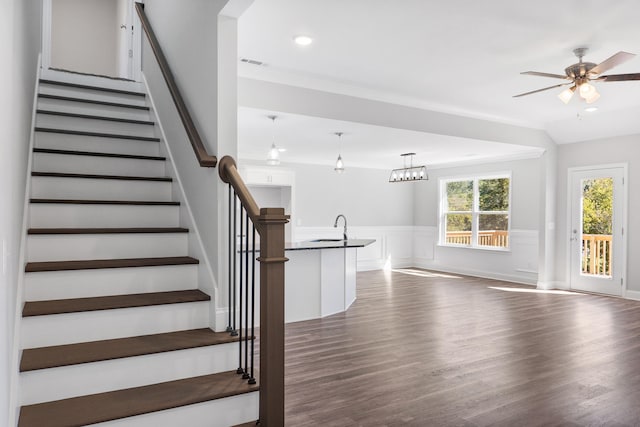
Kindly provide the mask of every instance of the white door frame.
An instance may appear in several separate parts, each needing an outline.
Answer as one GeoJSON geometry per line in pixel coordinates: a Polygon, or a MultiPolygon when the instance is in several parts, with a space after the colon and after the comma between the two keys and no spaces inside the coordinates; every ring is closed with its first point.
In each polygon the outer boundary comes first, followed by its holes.
{"type": "Polygon", "coordinates": [[[567,244],[566,253],[566,276],[568,283],[568,288],[571,289],[572,259],[572,246],[571,242],[572,234],[572,197],[574,189],[572,187],[572,174],[575,172],[615,168],[622,168],[623,182],[622,190],[623,200],[621,225],[623,231],[621,244],[622,250],[622,255],[620,258],[620,265],[617,267],[620,271],[621,277],[623,281],[621,289],[621,297],[627,298],[627,264],[628,242],[627,236],[628,222],[628,205],[629,201],[628,188],[628,163],[615,163],[613,164],[608,164],[573,167],[567,168],[567,183],[566,187],[567,191],[566,226],[566,240],[567,244]]]}
{"type": "MultiPolygon", "coordinates": [[[[130,43],[130,48],[132,51],[132,61],[131,74],[126,78],[141,82],[142,56],[142,38],[141,34],[142,30],[140,21],[135,10],[135,2],[144,3],[144,0],[128,0],[128,8],[130,15],[129,21],[133,27],[133,34],[130,43]]],[[[51,42],[52,20],[52,0],[43,0],[42,19],[42,44],[41,48],[42,52],[41,68],[44,70],[49,70],[51,63],[51,42]]]]}

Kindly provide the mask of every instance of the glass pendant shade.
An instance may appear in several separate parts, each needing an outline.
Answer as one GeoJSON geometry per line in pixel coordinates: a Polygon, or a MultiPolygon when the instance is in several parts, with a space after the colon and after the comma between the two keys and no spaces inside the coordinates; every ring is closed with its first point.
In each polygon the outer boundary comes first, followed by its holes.
{"type": "Polygon", "coordinates": [[[279,151],[275,145],[275,143],[272,143],[272,145],[268,153],[267,160],[267,164],[272,166],[279,165],[280,161],[279,156],[279,151]]]}
{"type": "Polygon", "coordinates": [[[340,154],[337,159],[335,168],[333,169],[338,173],[343,173],[345,169],[344,168],[344,164],[340,154]]]}
{"type": "Polygon", "coordinates": [[[275,119],[278,117],[274,115],[267,116],[272,121],[273,125],[272,134],[272,143],[271,147],[268,152],[266,161],[267,165],[276,166],[280,164],[280,152],[275,144],[275,119]]]}
{"type": "Polygon", "coordinates": [[[566,89],[559,94],[558,96],[561,101],[566,104],[568,104],[570,100],[571,100],[576,89],[574,85],[573,87],[566,89]]]}

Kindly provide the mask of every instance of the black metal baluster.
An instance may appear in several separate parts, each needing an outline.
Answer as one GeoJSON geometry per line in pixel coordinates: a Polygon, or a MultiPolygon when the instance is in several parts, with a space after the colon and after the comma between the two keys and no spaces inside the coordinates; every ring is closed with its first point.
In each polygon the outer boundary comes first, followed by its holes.
{"type": "Polygon", "coordinates": [[[237,229],[237,215],[238,199],[236,193],[234,189],[233,196],[233,232],[232,230],[233,250],[230,255],[233,260],[233,267],[232,274],[233,272],[232,288],[229,292],[232,294],[233,304],[229,308],[232,313],[232,327],[230,335],[235,336],[237,335],[236,320],[236,283],[237,279],[236,268],[237,241],[236,237],[237,229]]]}
{"type": "Polygon", "coordinates": [[[244,371],[242,367],[242,351],[243,329],[243,280],[247,280],[243,275],[243,260],[242,251],[247,249],[243,248],[244,224],[245,209],[241,206],[240,217],[240,242],[239,265],[239,278],[240,276],[239,285],[239,326],[238,330],[239,338],[239,362],[237,370],[237,374],[242,374],[244,371]]]}
{"type": "Polygon", "coordinates": [[[255,332],[255,281],[256,251],[255,245],[256,235],[256,231],[255,224],[253,224],[252,231],[252,268],[251,291],[251,333],[250,337],[251,341],[251,359],[249,384],[255,384],[256,382],[254,375],[254,354],[255,332]]]}
{"type": "Polygon", "coordinates": [[[232,314],[231,309],[232,301],[233,259],[234,255],[233,248],[233,237],[235,224],[232,224],[232,212],[234,205],[234,198],[232,186],[229,183],[228,188],[228,236],[229,240],[228,243],[229,248],[228,253],[228,325],[226,329],[227,332],[232,332],[232,314]]]}
{"type": "Polygon", "coordinates": [[[248,212],[245,218],[245,228],[246,232],[245,239],[245,309],[245,320],[244,324],[246,328],[245,331],[245,345],[244,356],[245,360],[244,369],[243,379],[249,379],[248,366],[248,342],[249,338],[248,334],[249,330],[248,324],[249,326],[249,304],[248,306],[249,299],[249,217],[248,212]]]}

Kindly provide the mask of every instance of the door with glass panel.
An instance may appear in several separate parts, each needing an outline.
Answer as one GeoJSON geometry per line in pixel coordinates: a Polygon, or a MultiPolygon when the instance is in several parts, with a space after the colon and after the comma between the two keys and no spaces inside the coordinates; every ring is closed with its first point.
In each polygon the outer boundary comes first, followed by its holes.
{"type": "Polygon", "coordinates": [[[571,227],[570,231],[571,269],[570,279],[572,289],[621,296],[623,289],[623,273],[625,269],[623,262],[623,218],[624,194],[623,190],[624,168],[620,167],[584,170],[574,170],[570,172],[571,195],[571,227]]]}

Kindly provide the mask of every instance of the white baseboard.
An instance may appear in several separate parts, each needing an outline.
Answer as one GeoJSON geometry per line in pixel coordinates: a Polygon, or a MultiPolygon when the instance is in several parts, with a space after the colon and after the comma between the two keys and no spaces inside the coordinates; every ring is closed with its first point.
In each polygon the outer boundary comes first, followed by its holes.
{"type": "Polygon", "coordinates": [[[640,291],[626,290],[625,294],[624,292],[624,297],[627,299],[633,300],[640,301],[640,291]]]}
{"type": "Polygon", "coordinates": [[[413,267],[423,268],[430,270],[442,271],[447,273],[464,275],[489,279],[506,281],[531,286],[535,286],[536,282],[535,278],[525,276],[521,275],[497,273],[489,271],[459,268],[460,267],[442,265],[422,260],[415,260],[413,267]]]}

